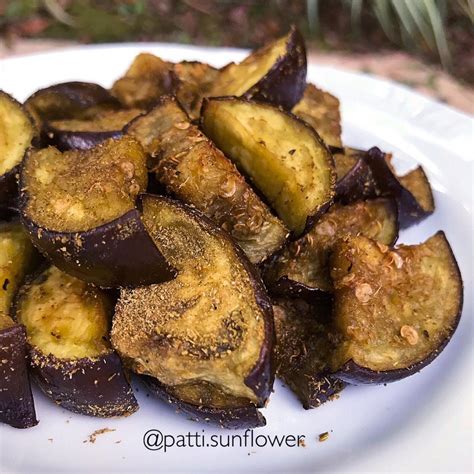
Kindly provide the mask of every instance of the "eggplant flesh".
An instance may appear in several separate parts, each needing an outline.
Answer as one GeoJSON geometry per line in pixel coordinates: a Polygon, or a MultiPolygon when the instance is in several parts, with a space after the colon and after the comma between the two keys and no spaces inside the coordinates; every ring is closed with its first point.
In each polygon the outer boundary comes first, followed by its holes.
{"type": "Polygon", "coordinates": [[[306,122],[315,129],[324,142],[329,146],[342,148],[341,133],[341,119],[339,107],[339,100],[332,95],[318,88],[312,84],[308,84],[301,99],[292,110],[292,113],[306,122]]]}
{"type": "Polygon", "coordinates": [[[166,187],[167,192],[184,202],[194,206],[205,214],[219,226],[230,234],[244,251],[252,263],[260,263],[282,246],[286,239],[288,231],[280,220],[275,217],[247,183],[235,167],[191,121],[174,98],[164,97],[152,111],[138,118],[127,127],[127,133],[138,139],[153,158],[152,168],[158,181],[166,187]]]}
{"type": "Polygon", "coordinates": [[[173,387],[163,385],[156,378],[141,375],[141,379],[152,394],[175,407],[177,411],[187,414],[193,421],[213,424],[226,429],[247,429],[265,426],[266,422],[264,417],[254,404],[243,398],[233,397],[207,382],[190,383],[173,387]]]}
{"type": "Polygon", "coordinates": [[[206,381],[212,383],[225,392],[261,406],[269,396],[273,382],[273,371],[271,357],[273,342],[273,330],[271,306],[261,280],[242,252],[229,237],[199,213],[179,203],[165,198],[150,195],[142,197],[143,220],[151,236],[167,260],[178,272],[176,278],[169,282],[132,289],[122,289],[116,308],[111,335],[114,347],[134,372],[154,377],[167,386],[175,386],[194,381],[206,381]]]}
{"type": "Polygon", "coordinates": [[[62,272],[55,267],[49,267],[34,277],[21,288],[15,306],[15,318],[26,327],[30,362],[33,378],[44,393],[56,403],[64,408],[77,413],[99,417],[126,416],[137,410],[138,406],[118,356],[112,349],[108,337],[113,304],[108,295],[102,291],[62,272]]]}
{"type": "Polygon", "coordinates": [[[333,319],[341,341],[331,363],[331,369],[336,377],[350,383],[384,383],[401,379],[417,372],[437,357],[452,337],[460,319],[463,293],[461,276],[455,258],[443,232],[439,232],[421,244],[392,249],[362,236],[348,236],[337,244],[331,258],[331,274],[335,288],[333,319]]]}
{"type": "Polygon", "coordinates": [[[19,170],[19,166],[26,152],[35,136],[35,129],[29,116],[21,105],[13,97],[0,90],[0,209],[14,205],[18,194],[18,185],[17,185],[19,170]]]}
{"type": "Polygon", "coordinates": [[[317,407],[326,402],[335,398],[339,392],[343,389],[345,384],[330,374],[330,361],[337,342],[337,335],[333,333],[325,311],[318,305],[312,305],[301,299],[279,298],[274,301],[274,313],[276,337],[275,358],[277,376],[296,394],[305,409],[317,407]]]}
{"type": "Polygon", "coordinates": [[[383,244],[390,245],[394,244],[398,236],[397,208],[393,200],[380,198],[375,200],[361,201],[347,205],[335,204],[320,219],[310,231],[298,240],[290,243],[264,266],[264,281],[273,294],[305,298],[310,300],[314,299],[318,292],[324,292],[331,293],[334,289],[330,275],[329,259],[332,250],[338,239],[346,234],[363,235],[374,239],[383,244]]]}
{"type": "Polygon", "coordinates": [[[304,122],[291,115],[269,105],[235,98],[206,99],[203,104],[201,123],[203,130],[251,181],[262,194],[281,219],[297,238],[313,225],[315,221],[329,206],[334,196],[335,180],[334,164],[330,152],[314,130],[304,122]]]}
{"type": "Polygon", "coordinates": [[[306,51],[304,40],[298,30],[292,27],[287,35],[254,51],[239,64],[232,63],[221,69],[220,73],[216,78],[210,92],[209,97],[224,96],[242,96],[246,98],[267,102],[283,108],[289,110],[299,101],[306,87],[306,74],[307,70],[306,51]]]}

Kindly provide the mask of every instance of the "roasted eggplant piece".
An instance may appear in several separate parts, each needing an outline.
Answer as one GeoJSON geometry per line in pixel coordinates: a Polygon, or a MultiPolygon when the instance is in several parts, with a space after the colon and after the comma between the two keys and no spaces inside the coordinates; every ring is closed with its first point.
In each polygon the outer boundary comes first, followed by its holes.
{"type": "Polygon", "coordinates": [[[369,166],[363,158],[364,152],[360,152],[349,148],[344,148],[342,152],[333,153],[337,177],[336,190],[336,201],[344,204],[348,204],[353,202],[377,197],[376,185],[369,166]]]}
{"type": "Polygon", "coordinates": [[[247,429],[265,426],[266,420],[254,404],[245,399],[231,396],[208,382],[193,382],[173,387],[163,385],[157,379],[147,376],[141,376],[142,380],[150,391],[160,399],[176,407],[177,411],[185,413],[194,421],[212,424],[228,429],[247,429]]]}
{"type": "Polygon", "coordinates": [[[142,199],[143,221],[153,239],[165,257],[178,272],[177,278],[169,282],[132,289],[122,289],[116,308],[111,335],[113,345],[125,362],[134,372],[155,377],[163,384],[174,387],[191,382],[208,382],[234,397],[244,398],[258,406],[263,406],[271,391],[273,383],[272,351],[274,334],[271,304],[261,280],[243,253],[228,236],[200,213],[177,202],[158,196],[144,195],[142,199]]]}
{"type": "Polygon", "coordinates": [[[233,165],[196,126],[192,125],[187,115],[174,98],[168,96],[161,99],[160,104],[147,114],[139,117],[128,126],[127,132],[136,138],[153,158],[152,168],[159,183],[165,186],[168,192],[187,204],[193,205],[231,235],[244,251],[252,263],[259,263],[279,249],[285,242],[288,232],[282,222],[272,214],[268,208],[259,198],[233,165]]]}
{"type": "Polygon", "coordinates": [[[108,337],[111,318],[113,311],[113,303],[106,293],[62,272],[52,265],[23,286],[20,290],[15,306],[15,318],[26,327],[32,376],[46,396],[65,409],[82,414],[100,417],[127,416],[135,412],[138,406],[118,355],[112,350],[108,337]]]}
{"type": "Polygon", "coordinates": [[[73,149],[90,149],[110,138],[120,138],[123,134],[123,128],[134,118],[143,111],[139,109],[127,109],[125,110],[110,110],[100,111],[93,117],[85,119],[79,119],[53,120],[45,122],[42,129],[42,138],[43,144],[56,146],[59,150],[63,151],[73,149]]]}
{"type": "Polygon", "coordinates": [[[341,339],[331,363],[331,369],[336,377],[349,383],[359,384],[392,382],[414,374],[435,359],[450,340],[458,324],[461,315],[463,294],[461,275],[449,244],[443,232],[439,232],[422,244],[391,249],[363,236],[348,236],[336,245],[331,258],[331,275],[335,288],[335,295],[333,316],[335,327],[341,339]]]}
{"type": "Polygon", "coordinates": [[[204,133],[209,136],[224,153],[234,161],[239,169],[249,177],[255,186],[263,195],[289,229],[298,237],[312,226],[317,218],[328,208],[334,196],[335,180],[334,164],[331,154],[314,129],[293,115],[263,103],[258,103],[236,98],[204,99],[202,111],[201,122],[204,133]]]}
{"type": "Polygon", "coordinates": [[[223,68],[215,80],[210,93],[210,97],[227,96],[242,96],[248,99],[253,99],[267,102],[283,108],[289,110],[302,98],[306,85],[306,74],[307,70],[306,51],[303,37],[293,26],[287,35],[252,52],[245,60],[238,64],[232,63],[223,68]]]}
{"type": "Polygon", "coordinates": [[[347,234],[358,235],[364,235],[386,245],[394,244],[398,236],[397,206],[393,200],[380,198],[372,201],[361,201],[346,206],[338,204],[333,205],[307,234],[286,246],[281,252],[265,265],[264,278],[267,287],[276,295],[298,296],[310,300],[327,297],[334,289],[330,276],[329,257],[333,247],[339,238],[347,234]]]}
{"type": "Polygon", "coordinates": [[[173,64],[149,53],[142,53],[136,56],[136,57],[123,77],[117,80],[113,85],[111,89],[112,95],[117,98],[122,105],[129,108],[139,108],[148,109],[154,106],[158,100],[162,95],[175,93],[179,84],[179,80],[173,69],[173,64]]]}
{"type": "Polygon", "coordinates": [[[34,269],[35,264],[38,263],[38,256],[28,236],[23,227],[17,219],[9,222],[0,222],[0,314],[9,315],[12,302],[17,291],[27,273],[34,269]]]}
{"type": "Polygon", "coordinates": [[[34,244],[60,269],[76,277],[103,287],[133,286],[164,281],[174,277],[174,273],[148,234],[141,220],[140,213],[135,206],[135,200],[138,194],[145,191],[147,183],[146,155],[140,144],[130,137],[124,137],[119,140],[109,140],[90,150],[75,150],[62,153],[52,147],[31,151],[25,158],[21,172],[21,194],[20,204],[23,221],[34,244]]]}
{"type": "Polygon", "coordinates": [[[187,112],[191,119],[195,119],[199,118],[202,99],[209,95],[210,91],[215,80],[219,73],[219,70],[205,63],[194,61],[184,61],[179,63],[174,64],[173,69],[179,80],[176,92],[176,96],[179,102],[187,112]]]}
{"type": "Polygon", "coordinates": [[[305,409],[317,407],[323,403],[334,398],[344,387],[344,383],[330,375],[330,361],[336,347],[338,338],[337,334],[333,333],[326,313],[317,306],[300,299],[280,299],[275,300],[273,309],[276,335],[275,360],[277,376],[297,395],[305,409]]]}
{"type": "Polygon", "coordinates": [[[0,311],[0,422],[8,424],[13,427],[18,428],[28,428],[34,426],[38,423],[36,416],[33,397],[31,390],[28,372],[26,341],[26,332],[24,327],[16,323],[8,316],[0,311]]]}
{"type": "Polygon", "coordinates": [[[342,148],[341,133],[341,119],[339,107],[339,100],[334,96],[318,88],[312,84],[308,84],[301,99],[292,110],[292,113],[306,122],[315,129],[324,142],[329,146],[342,148]]]}
{"type": "Polygon", "coordinates": [[[372,175],[375,181],[378,196],[388,196],[394,198],[397,202],[399,213],[399,220],[401,228],[406,228],[419,222],[430,215],[434,210],[434,202],[429,183],[421,167],[415,173],[404,178],[398,179],[390,165],[387,161],[386,156],[379,148],[373,147],[364,155],[364,159],[371,170],[372,175]],[[413,194],[409,189],[403,185],[403,179],[407,185],[412,187],[413,194]]]}
{"type": "Polygon", "coordinates": [[[15,205],[18,193],[18,186],[17,184],[20,164],[35,135],[35,129],[30,118],[21,105],[14,98],[0,90],[0,208],[6,208],[15,205]]]}
{"type": "Polygon", "coordinates": [[[110,110],[114,110],[118,108],[120,104],[106,89],[97,84],[85,82],[65,82],[41,89],[36,92],[26,100],[25,105],[26,110],[30,113],[34,120],[40,130],[45,121],[73,119],[78,119],[87,120],[96,115],[98,111],[110,110]]]}
{"type": "Polygon", "coordinates": [[[0,383],[0,422],[6,423],[17,428],[27,428],[37,424],[27,367],[26,333],[24,327],[15,323],[9,315],[13,299],[27,272],[33,269],[37,255],[25,231],[17,220],[7,222],[0,222],[0,383]]]}

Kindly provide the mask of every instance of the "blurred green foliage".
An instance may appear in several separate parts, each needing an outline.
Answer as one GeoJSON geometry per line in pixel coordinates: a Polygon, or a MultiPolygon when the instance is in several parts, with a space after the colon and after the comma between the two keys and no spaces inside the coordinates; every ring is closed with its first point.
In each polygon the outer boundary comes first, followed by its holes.
{"type": "Polygon", "coordinates": [[[8,41],[18,37],[46,37],[72,39],[86,42],[151,41],[167,41],[200,44],[252,47],[282,34],[293,23],[299,27],[314,46],[321,48],[361,52],[392,48],[401,48],[420,55],[431,61],[438,62],[470,82],[474,82],[474,38],[473,34],[474,0],[240,0],[137,0],[10,0],[0,0],[0,34],[8,41]]]}

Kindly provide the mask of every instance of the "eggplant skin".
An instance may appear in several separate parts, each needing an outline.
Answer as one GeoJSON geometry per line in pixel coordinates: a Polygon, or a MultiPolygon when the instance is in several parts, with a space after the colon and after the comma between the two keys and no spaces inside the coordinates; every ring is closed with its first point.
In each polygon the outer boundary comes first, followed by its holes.
{"type": "MultiPolygon", "coordinates": [[[[61,270],[75,277],[104,288],[125,287],[132,287],[167,281],[173,278],[176,274],[166,261],[148,234],[141,220],[140,213],[137,209],[132,209],[123,215],[110,222],[90,230],[81,232],[57,232],[46,229],[38,225],[29,218],[26,212],[22,212],[22,220],[35,246],[61,270]]],[[[19,201],[24,205],[27,199],[24,195],[19,201]]],[[[23,210],[27,206],[21,206],[23,210]]]]}
{"type": "Polygon", "coordinates": [[[122,130],[104,131],[69,131],[59,130],[46,123],[45,123],[41,131],[41,141],[44,146],[51,145],[57,147],[60,151],[75,150],[88,150],[111,138],[117,139],[123,136],[122,130]]]}
{"type": "Polygon", "coordinates": [[[266,421],[255,405],[251,405],[239,407],[223,408],[200,406],[181,400],[169,392],[166,386],[162,384],[156,379],[152,377],[143,375],[140,378],[151,393],[158,398],[176,407],[178,411],[182,412],[190,416],[193,421],[216,425],[226,429],[248,429],[266,426],[266,421]]]}
{"type": "Polygon", "coordinates": [[[275,105],[280,106],[286,110],[291,110],[302,97],[306,86],[307,63],[306,54],[306,49],[304,39],[299,31],[293,26],[290,31],[287,46],[287,53],[278,59],[266,75],[247,91],[243,96],[244,98],[267,102],[275,105]]]}
{"type": "Polygon", "coordinates": [[[20,170],[20,165],[17,165],[5,173],[0,176],[0,208],[6,208],[15,207],[17,198],[18,190],[18,177],[20,170]]]}
{"type": "Polygon", "coordinates": [[[73,360],[62,360],[51,355],[46,356],[37,349],[31,347],[29,352],[32,378],[43,392],[58,405],[70,411],[81,414],[98,417],[111,417],[128,416],[138,410],[138,405],[125,373],[122,367],[122,363],[118,355],[112,351],[92,359],[84,358],[73,360]]]}
{"type": "Polygon", "coordinates": [[[336,183],[336,201],[344,204],[348,204],[360,200],[375,198],[377,194],[375,187],[375,183],[370,169],[366,162],[362,159],[358,159],[353,168],[336,183]]]}
{"type": "Polygon", "coordinates": [[[6,423],[15,428],[27,428],[32,427],[38,424],[36,417],[34,402],[31,390],[28,371],[26,339],[26,331],[23,325],[16,324],[1,331],[0,334],[0,422],[6,423]]]}

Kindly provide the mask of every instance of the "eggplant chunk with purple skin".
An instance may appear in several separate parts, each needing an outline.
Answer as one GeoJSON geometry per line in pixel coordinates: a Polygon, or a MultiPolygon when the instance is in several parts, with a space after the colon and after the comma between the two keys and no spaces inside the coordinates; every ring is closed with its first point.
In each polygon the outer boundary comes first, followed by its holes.
{"type": "Polygon", "coordinates": [[[307,70],[306,51],[304,40],[299,31],[292,27],[288,34],[254,51],[239,64],[231,63],[221,69],[216,78],[209,94],[210,97],[226,96],[241,96],[245,98],[267,102],[283,108],[289,110],[299,101],[303,94],[306,86],[306,74],[307,70]]]}
{"type": "Polygon", "coordinates": [[[175,275],[147,233],[135,204],[136,196],[146,190],[147,181],[146,155],[140,144],[130,137],[124,137],[118,140],[111,139],[92,149],[83,151],[77,150],[62,153],[53,147],[31,151],[25,158],[21,172],[21,211],[23,221],[35,245],[60,269],[76,277],[103,287],[134,286],[168,280],[175,275]]]}
{"type": "Polygon", "coordinates": [[[66,274],[51,266],[23,286],[18,295],[15,306],[15,318],[26,327],[30,363],[33,378],[44,393],[61,407],[77,413],[100,417],[128,416],[137,410],[138,406],[118,356],[111,347],[108,337],[111,317],[113,312],[113,304],[108,295],[102,291],[66,274]]]}
{"type": "Polygon", "coordinates": [[[123,77],[119,78],[113,85],[111,89],[112,95],[118,99],[122,106],[129,108],[141,108],[148,109],[154,106],[162,95],[171,94],[175,93],[179,84],[179,80],[173,69],[173,64],[149,53],[142,53],[137,55],[123,77]]]}
{"type": "Polygon", "coordinates": [[[34,403],[31,391],[27,367],[26,333],[24,327],[14,322],[9,315],[13,299],[27,272],[31,270],[36,260],[35,250],[26,233],[18,221],[0,222],[0,421],[17,428],[27,428],[37,424],[34,403]]]}
{"type": "Polygon", "coordinates": [[[204,100],[201,116],[201,125],[203,130],[252,182],[265,198],[286,226],[298,237],[310,228],[321,214],[328,208],[334,198],[335,178],[334,164],[331,154],[314,129],[293,115],[264,103],[258,103],[236,98],[218,98],[204,100]]]}
{"type": "Polygon", "coordinates": [[[312,84],[308,84],[304,92],[302,99],[292,108],[292,113],[306,122],[315,129],[324,142],[331,147],[342,148],[341,133],[341,119],[339,107],[339,100],[332,95],[318,88],[312,84]]]}
{"type": "Polygon", "coordinates": [[[159,196],[143,195],[142,200],[143,220],[154,241],[165,257],[178,272],[177,278],[169,282],[131,289],[122,289],[116,308],[111,332],[113,345],[132,371],[158,379],[164,385],[174,387],[192,382],[209,382],[224,392],[262,407],[272,390],[274,373],[272,365],[273,333],[272,307],[261,280],[243,253],[228,236],[198,212],[177,202],[159,196]]]}
{"type": "Polygon", "coordinates": [[[455,258],[443,232],[439,232],[421,244],[391,249],[363,236],[347,236],[336,245],[331,258],[331,276],[334,282],[335,290],[333,317],[335,327],[341,338],[331,364],[332,371],[337,378],[355,384],[392,382],[411,375],[417,372],[436,358],[452,337],[460,319],[463,295],[462,280],[455,258]]]}
{"type": "Polygon", "coordinates": [[[191,124],[189,118],[174,98],[168,96],[161,99],[160,103],[147,114],[139,117],[127,127],[127,132],[141,142],[145,149],[152,157],[152,168],[159,183],[165,186],[168,192],[182,201],[194,206],[205,214],[220,227],[229,233],[244,251],[252,263],[259,263],[279,249],[285,242],[288,232],[282,222],[274,216],[246,182],[235,166],[196,126],[191,124]]]}
{"type": "Polygon", "coordinates": [[[4,92],[0,90],[0,209],[16,205],[16,200],[18,193],[18,177],[20,164],[35,135],[35,129],[29,116],[25,111],[21,104],[4,92]]]}
{"type": "Polygon", "coordinates": [[[185,413],[194,421],[212,424],[228,429],[243,429],[260,427],[266,425],[266,420],[254,404],[243,398],[231,396],[209,382],[191,382],[173,387],[161,384],[157,379],[147,376],[140,377],[152,394],[175,407],[177,411],[185,413]]]}
{"type": "Polygon", "coordinates": [[[406,228],[419,222],[433,213],[435,207],[430,185],[428,180],[422,168],[420,167],[403,177],[399,178],[394,173],[386,154],[376,147],[373,147],[364,154],[364,160],[370,168],[375,184],[377,195],[391,197],[396,200],[399,212],[399,220],[401,228],[406,228]]]}
{"type": "Polygon", "coordinates": [[[397,208],[393,200],[380,198],[375,200],[358,202],[344,206],[339,204],[334,205],[325,213],[311,230],[298,240],[290,243],[264,266],[264,280],[268,288],[276,295],[299,296],[310,300],[314,298],[328,296],[334,289],[330,275],[329,258],[332,250],[338,239],[347,234],[366,236],[386,245],[394,244],[398,236],[397,208]]]}
{"type": "Polygon", "coordinates": [[[330,375],[330,361],[337,344],[338,337],[332,330],[331,326],[324,309],[317,305],[313,305],[301,299],[288,299],[277,298],[273,305],[276,337],[275,355],[276,375],[297,395],[305,409],[317,407],[329,400],[333,399],[344,387],[344,383],[330,375]]]}

